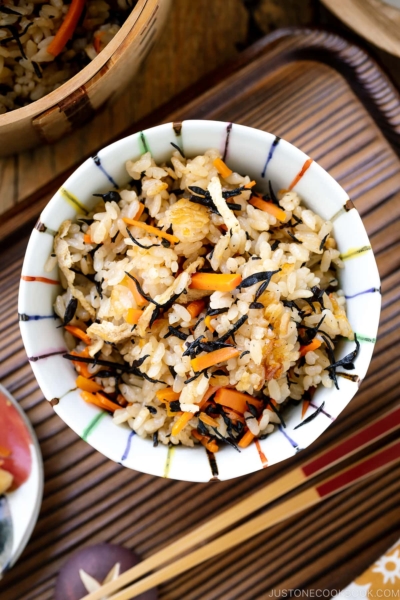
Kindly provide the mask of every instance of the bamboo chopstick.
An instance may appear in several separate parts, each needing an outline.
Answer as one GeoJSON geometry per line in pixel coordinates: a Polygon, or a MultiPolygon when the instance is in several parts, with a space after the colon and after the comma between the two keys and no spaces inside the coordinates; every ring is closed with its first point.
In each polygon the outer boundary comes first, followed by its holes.
{"type": "Polygon", "coordinates": [[[300,467],[295,468],[275,481],[267,485],[222,513],[151,556],[134,567],[121,574],[119,578],[103,586],[98,590],[87,595],[81,600],[101,600],[104,596],[108,596],[124,586],[130,584],[151,571],[161,566],[232,525],[316,476],[362,449],[367,447],[384,436],[400,428],[400,406],[389,411],[378,418],[371,424],[366,426],[338,443],[331,446],[306,462],[300,467]]]}
{"type": "Polygon", "coordinates": [[[293,516],[371,475],[400,461],[400,439],[378,450],[318,484],[281,503],[277,506],[243,524],[235,529],[150,575],[112,596],[109,600],[129,600],[146,591],[198,565],[262,532],[276,524],[293,516]]]}

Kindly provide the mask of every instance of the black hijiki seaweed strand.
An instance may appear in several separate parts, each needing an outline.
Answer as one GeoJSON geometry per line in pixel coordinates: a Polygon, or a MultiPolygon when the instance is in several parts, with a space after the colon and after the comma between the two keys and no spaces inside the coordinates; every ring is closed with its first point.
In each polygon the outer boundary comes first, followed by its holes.
{"type": "Polygon", "coordinates": [[[104,201],[105,202],[110,202],[112,201],[119,202],[121,199],[120,193],[114,190],[112,190],[103,194],[99,193],[93,194],[93,196],[97,197],[101,197],[104,201]]]}
{"type": "Polygon", "coordinates": [[[252,404],[248,402],[246,402],[248,410],[253,418],[258,418],[258,412],[255,406],[252,404]]]}
{"type": "Polygon", "coordinates": [[[173,335],[184,341],[189,337],[189,334],[187,334],[181,331],[177,328],[170,325],[169,325],[167,334],[164,335],[164,339],[169,337],[173,335]]]}
{"type": "Polygon", "coordinates": [[[260,302],[252,302],[249,306],[250,309],[264,309],[264,305],[260,302]]]}
{"type": "Polygon", "coordinates": [[[286,424],[284,419],[283,417],[278,410],[274,405],[271,399],[266,399],[266,403],[269,408],[277,415],[283,427],[286,428],[286,424]]]}
{"type": "MultiPolygon", "coordinates": [[[[108,367],[109,369],[113,369],[118,370],[124,373],[132,374],[145,379],[153,383],[161,383],[166,385],[164,381],[154,379],[150,377],[145,373],[144,373],[136,366],[132,366],[105,360],[72,355],[67,353],[63,355],[63,358],[72,361],[77,362],[81,362],[89,364],[108,367]]],[[[142,361],[149,356],[147,356],[140,360],[142,361]]]]}
{"type": "Polygon", "coordinates": [[[125,272],[126,275],[134,281],[137,287],[138,292],[149,302],[153,304],[157,307],[162,308],[163,306],[158,303],[154,300],[147,294],[144,292],[140,284],[136,278],[134,276],[127,272],[125,272]]]}
{"type": "Polygon", "coordinates": [[[1,6],[0,4],[0,12],[3,12],[4,14],[13,15],[20,17],[22,16],[21,13],[18,12],[6,6],[1,6]]]}
{"type": "Polygon", "coordinates": [[[351,352],[343,358],[329,365],[326,369],[335,369],[340,366],[347,370],[351,370],[355,369],[354,361],[357,357],[359,352],[360,347],[360,343],[358,341],[357,336],[358,335],[354,334],[354,339],[356,346],[355,350],[351,352]]]}
{"type": "Polygon", "coordinates": [[[248,317],[248,315],[243,315],[235,324],[230,330],[223,335],[217,340],[214,343],[220,342],[221,343],[226,341],[238,331],[243,324],[247,321],[248,317]]]}
{"type": "Polygon", "coordinates": [[[183,149],[176,144],[172,142],[169,143],[180,153],[183,158],[186,158],[185,153],[184,155],[183,149]]]}
{"type": "Polygon", "coordinates": [[[325,401],[323,401],[321,405],[308,417],[305,419],[295,427],[293,428],[296,429],[310,422],[315,419],[318,414],[321,413],[324,407],[325,403],[325,401]]]}
{"type": "Polygon", "coordinates": [[[203,369],[203,370],[196,372],[195,373],[193,376],[184,381],[184,384],[186,384],[190,383],[195,380],[203,374],[207,375],[207,369],[203,369]]]}
{"type": "MultiPolygon", "coordinates": [[[[322,333],[320,333],[321,336],[325,343],[328,356],[329,360],[330,360],[330,364],[334,364],[335,360],[335,358],[332,347],[331,346],[331,341],[322,333]]],[[[335,387],[339,390],[339,387],[336,375],[336,372],[335,368],[329,369],[328,367],[328,371],[330,379],[334,382],[335,387]]]]}
{"type": "Polygon", "coordinates": [[[179,412],[182,410],[181,407],[179,400],[174,400],[169,403],[169,407],[172,412],[179,412]]]}
{"type": "Polygon", "coordinates": [[[274,192],[272,185],[271,180],[268,181],[269,192],[270,198],[273,204],[279,207],[280,207],[279,202],[274,192]]]}
{"type": "Polygon", "coordinates": [[[154,323],[159,317],[161,313],[160,307],[156,306],[153,311],[150,319],[148,327],[151,328],[154,323]]]}
{"type": "Polygon", "coordinates": [[[67,305],[64,315],[63,324],[64,326],[68,324],[74,318],[78,304],[78,300],[75,297],[71,298],[67,305]]]}
{"type": "Polygon", "coordinates": [[[243,288],[251,287],[257,283],[268,281],[269,283],[273,275],[281,271],[280,269],[273,271],[265,271],[256,273],[245,278],[241,282],[237,287],[238,290],[241,290],[243,288]]]}
{"type": "Polygon", "coordinates": [[[199,347],[200,342],[204,337],[204,335],[200,335],[200,336],[190,343],[186,342],[187,346],[186,350],[183,352],[182,356],[191,356],[191,358],[194,358],[196,354],[195,353],[196,351],[199,347]]]}
{"type": "Polygon", "coordinates": [[[223,307],[225,308],[219,308],[215,309],[209,308],[206,313],[206,316],[215,316],[226,313],[230,309],[227,307],[223,307]]]}
{"type": "Polygon", "coordinates": [[[230,445],[237,451],[240,453],[241,451],[238,447],[234,440],[225,437],[221,434],[218,431],[216,427],[211,427],[215,434],[218,438],[224,441],[230,445]]]}
{"type": "Polygon", "coordinates": [[[126,228],[127,232],[132,242],[139,247],[143,249],[149,249],[154,247],[158,247],[162,244],[151,244],[148,246],[142,244],[137,241],[133,236],[129,229],[130,228],[126,228]]]}
{"type": "MultiPolygon", "coordinates": [[[[189,201],[194,203],[199,204],[208,208],[214,213],[220,215],[220,214],[216,206],[212,200],[201,196],[192,195],[192,196],[188,198],[189,201]]],[[[237,203],[226,202],[228,208],[233,211],[242,211],[242,206],[237,203]]]]}
{"type": "Polygon", "coordinates": [[[313,327],[307,326],[301,323],[295,323],[298,327],[298,329],[304,329],[306,333],[306,337],[303,337],[299,335],[299,340],[301,345],[307,345],[312,341],[313,341],[316,336],[317,335],[322,324],[325,319],[326,315],[323,315],[321,319],[317,325],[313,327]]]}
{"type": "Polygon", "coordinates": [[[319,250],[322,251],[328,238],[330,234],[329,233],[324,236],[324,237],[321,241],[321,243],[319,247],[319,250]]]}
{"type": "Polygon", "coordinates": [[[271,250],[274,251],[279,247],[280,241],[278,240],[274,240],[272,244],[271,245],[271,250]]]}
{"type": "Polygon", "coordinates": [[[0,41],[0,45],[4,45],[10,41],[14,41],[16,42],[21,53],[22,58],[26,60],[27,58],[22,45],[20,38],[24,36],[29,28],[29,27],[33,25],[33,22],[27,24],[23,31],[19,34],[15,26],[9,24],[7,27],[11,33],[11,38],[5,38],[0,41]]]}

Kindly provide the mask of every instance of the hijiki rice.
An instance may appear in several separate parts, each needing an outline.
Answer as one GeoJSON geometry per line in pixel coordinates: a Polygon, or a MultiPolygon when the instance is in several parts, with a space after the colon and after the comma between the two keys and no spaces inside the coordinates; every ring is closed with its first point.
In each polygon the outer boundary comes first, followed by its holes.
{"type": "Polygon", "coordinates": [[[19,108],[39,99],[56,89],[83,68],[100,53],[116,34],[136,3],[136,0],[72,0],[68,2],[61,0],[5,0],[0,2],[0,114],[19,108]]]}
{"type": "Polygon", "coordinates": [[[185,158],[179,149],[173,149],[168,163],[158,166],[149,152],[125,164],[131,183],[124,188],[97,195],[98,201],[91,213],[63,222],[55,238],[54,251],[47,264],[49,271],[58,264],[64,291],[56,298],[55,311],[63,321],[68,352],[64,357],[74,363],[82,399],[112,413],[115,425],[124,425],[157,443],[192,446],[198,442],[214,453],[226,442],[239,450],[272,433],[278,424],[285,426],[285,407],[311,398],[317,386],[337,386],[337,367],[352,368],[359,346],[346,316],[345,298],[338,281],[338,271],[343,266],[333,234],[333,225],[303,205],[297,192],[285,190],[258,191],[256,181],[231,171],[214,148],[192,159],[185,158]],[[356,341],[356,349],[341,361],[335,360],[335,346],[340,337],[356,341]]]}

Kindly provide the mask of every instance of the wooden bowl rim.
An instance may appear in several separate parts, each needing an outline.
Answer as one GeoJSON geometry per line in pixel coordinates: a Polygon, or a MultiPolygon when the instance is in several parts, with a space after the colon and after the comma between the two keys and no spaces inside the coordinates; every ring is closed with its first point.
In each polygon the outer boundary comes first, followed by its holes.
{"type": "Polygon", "coordinates": [[[17,123],[29,117],[34,117],[56,106],[60,101],[64,100],[74,92],[89,81],[96,73],[100,71],[115,52],[122,44],[140,17],[147,5],[153,6],[159,0],[139,0],[119,31],[99,55],[94,59],[85,67],[65,82],[58,88],[26,106],[8,112],[0,116],[0,127],[17,123]]]}

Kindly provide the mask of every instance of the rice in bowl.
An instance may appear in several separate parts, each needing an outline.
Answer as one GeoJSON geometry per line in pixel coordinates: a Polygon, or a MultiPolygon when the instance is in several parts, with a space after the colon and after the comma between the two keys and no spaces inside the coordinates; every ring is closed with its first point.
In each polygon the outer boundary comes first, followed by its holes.
{"type": "MultiPolygon", "coordinates": [[[[284,423],[284,407],[310,397],[318,385],[329,387],[336,384],[335,344],[339,337],[355,339],[346,315],[344,294],[339,288],[337,272],[342,266],[330,223],[303,206],[297,193],[283,190],[260,197],[249,177],[233,173],[223,162],[218,151],[212,149],[192,159],[185,159],[178,150],[172,152],[170,163],[158,166],[149,153],[125,164],[132,182],[126,189],[104,193],[92,213],[63,223],[54,241],[54,253],[48,263],[49,271],[58,263],[65,292],[57,297],[55,311],[64,321],[66,341],[79,376],[77,380],[83,399],[113,413],[114,423],[129,425],[136,433],[157,443],[192,446],[199,442],[215,452],[223,441],[240,449],[272,433],[277,424],[284,423]]],[[[340,362],[350,369],[359,349],[356,341],[356,350],[340,362]]]]}
{"type": "Polygon", "coordinates": [[[83,68],[100,53],[116,34],[136,3],[134,0],[73,0],[69,3],[62,0],[6,0],[0,3],[0,114],[19,108],[39,99],[57,88],[83,68]],[[73,11],[77,22],[71,31],[63,34],[62,29],[73,11]]]}

